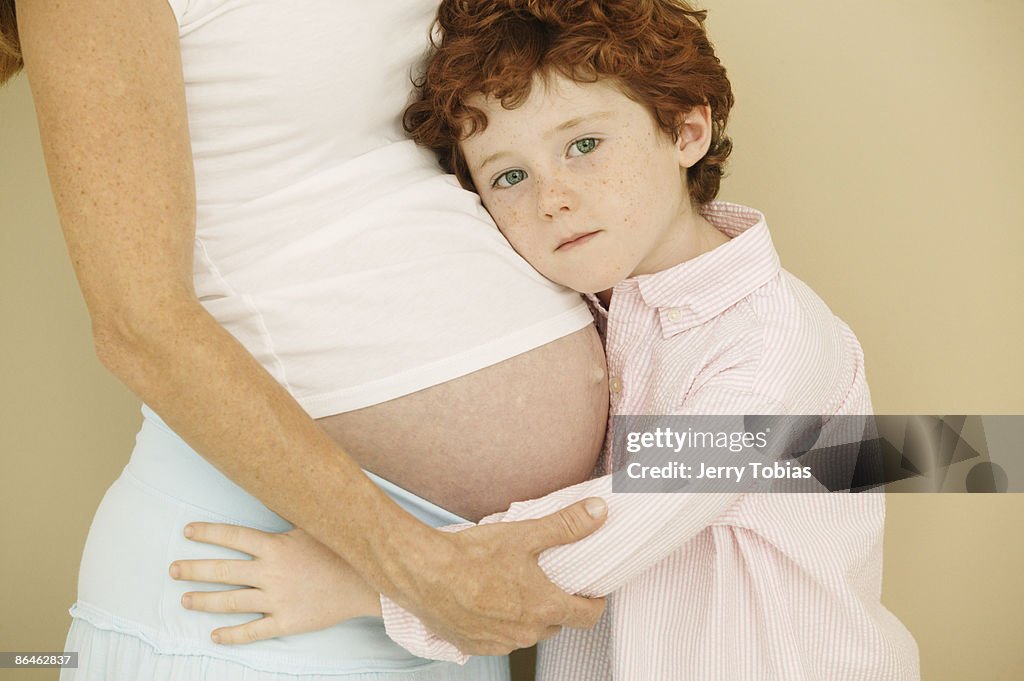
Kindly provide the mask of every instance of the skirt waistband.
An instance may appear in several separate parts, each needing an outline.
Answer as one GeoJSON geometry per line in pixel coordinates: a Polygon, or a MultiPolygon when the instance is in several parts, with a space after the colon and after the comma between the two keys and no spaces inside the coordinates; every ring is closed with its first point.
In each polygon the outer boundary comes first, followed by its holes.
{"type": "MultiPolygon", "coordinates": [[[[178,501],[195,506],[233,521],[268,531],[283,531],[291,528],[290,524],[222,473],[185,443],[152,409],[143,404],[142,411],[144,419],[136,440],[136,445],[125,471],[146,485],[178,501]]],[[[364,469],[364,473],[402,508],[426,524],[436,526],[467,522],[463,518],[411,492],[364,469]]]]}

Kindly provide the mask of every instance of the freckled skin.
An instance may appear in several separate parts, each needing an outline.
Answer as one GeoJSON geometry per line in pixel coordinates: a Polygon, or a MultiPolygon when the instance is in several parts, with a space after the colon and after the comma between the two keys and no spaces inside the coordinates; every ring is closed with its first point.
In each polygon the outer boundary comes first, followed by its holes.
{"type": "Polygon", "coordinates": [[[554,74],[546,79],[537,78],[527,100],[517,109],[505,110],[497,100],[479,95],[468,103],[483,110],[489,122],[486,129],[461,143],[480,197],[511,245],[545,277],[579,291],[591,293],[607,290],[625,278],[660,271],[692,258],[728,240],[692,207],[687,189],[686,170],[704,156],[710,143],[710,116],[707,106],[693,108],[682,120],[678,141],[663,132],[648,109],[624,95],[613,82],[577,83],[554,74]],[[567,239],[596,232],[585,242],[560,247],[567,239]]]}

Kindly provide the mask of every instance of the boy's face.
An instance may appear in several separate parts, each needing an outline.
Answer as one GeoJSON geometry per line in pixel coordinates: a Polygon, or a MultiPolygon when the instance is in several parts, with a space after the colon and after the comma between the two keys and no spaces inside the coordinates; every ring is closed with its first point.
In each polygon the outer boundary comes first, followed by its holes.
{"type": "Polygon", "coordinates": [[[685,225],[693,216],[685,180],[686,168],[696,162],[693,145],[687,146],[684,135],[677,143],[662,130],[645,107],[623,95],[614,82],[578,83],[554,74],[546,80],[537,79],[528,99],[516,109],[506,111],[496,99],[478,96],[468,103],[485,111],[488,128],[462,142],[461,147],[481,199],[512,246],[545,277],[578,291],[591,293],[606,290],[627,277],[663,270],[687,259],[685,225]]]}

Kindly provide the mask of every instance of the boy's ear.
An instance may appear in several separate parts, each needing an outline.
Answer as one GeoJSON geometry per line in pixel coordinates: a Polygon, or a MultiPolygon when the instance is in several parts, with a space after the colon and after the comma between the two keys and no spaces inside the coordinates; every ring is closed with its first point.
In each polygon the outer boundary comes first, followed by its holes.
{"type": "Polygon", "coordinates": [[[690,168],[702,159],[707,153],[711,143],[712,134],[711,111],[709,104],[702,104],[694,107],[687,113],[679,117],[679,123],[677,127],[677,138],[676,142],[680,166],[684,168],[690,168]]]}

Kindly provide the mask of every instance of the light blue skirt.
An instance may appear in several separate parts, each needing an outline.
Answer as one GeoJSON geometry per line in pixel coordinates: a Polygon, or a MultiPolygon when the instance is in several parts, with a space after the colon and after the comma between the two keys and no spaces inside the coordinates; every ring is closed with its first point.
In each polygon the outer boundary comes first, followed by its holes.
{"type": "MultiPolygon", "coordinates": [[[[216,628],[250,621],[254,615],[202,613],[183,609],[179,599],[188,591],[231,587],[172,580],[167,573],[170,563],[178,559],[213,558],[247,558],[243,553],[186,540],[181,532],[188,522],[199,521],[240,524],[272,532],[288,531],[292,526],[216,470],[167,427],[151,410],[143,408],[145,418],[128,465],[106,494],[94,518],[84,552],[79,576],[78,599],[70,611],[74,619],[64,650],[79,652],[79,669],[63,669],[60,681],[94,681],[99,679],[164,680],[288,681],[339,678],[354,681],[461,681],[465,680],[508,681],[507,657],[475,657],[465,666],[426,660],[413,656],[387,638],[380,618],[359,618],[321,631],[236,646],[218,646],[211,641],[210,634],[216,628]]],[[[406,510],[431,526],[463,522],[461,518],[370,473],[370,477],[406,510]]]]}

